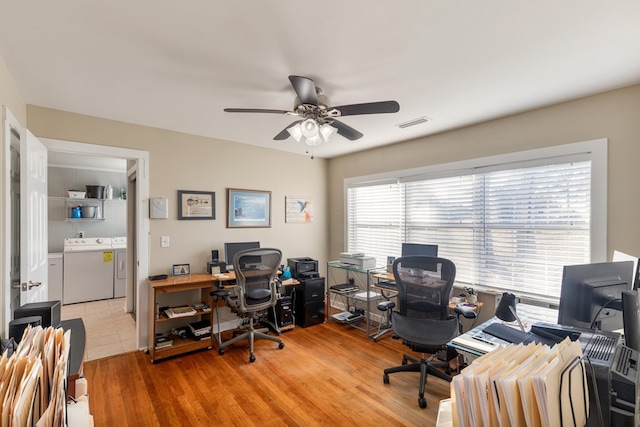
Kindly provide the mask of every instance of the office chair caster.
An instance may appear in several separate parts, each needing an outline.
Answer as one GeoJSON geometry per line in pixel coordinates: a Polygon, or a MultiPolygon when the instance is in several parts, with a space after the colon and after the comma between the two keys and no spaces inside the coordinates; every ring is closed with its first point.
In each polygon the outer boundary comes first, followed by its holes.
{"type": "Polygon", "coordinates": [[[282,342],[280,343],[279,344],[279,349],[283,349],[285,346],[286,345],[282,342]]]}
{"type": "Polygon", "coordinates": [[[390,380],[389,382],[389,375],[387,374],[383,374],[383,383],[385,384],[389,384],[390,380]]]}
{"type": "Polygon", "coordinates": [[[427,406],[427,402],[425,398],[423,397],[419,397],[418,401],[420,409],[425,409],[427,406]]]}
{"type": "Polygon", "coordinates": [[[251,363],[255,362],[256,358],[255,355],[251,354],[249,358],[249,360],[251,363]]]}
{"type": "Polygon", "coordinates": [[[224,348],[220,348],[218,351],[219,355],[223,355],[225,353],[225,349],[224,348]]]}

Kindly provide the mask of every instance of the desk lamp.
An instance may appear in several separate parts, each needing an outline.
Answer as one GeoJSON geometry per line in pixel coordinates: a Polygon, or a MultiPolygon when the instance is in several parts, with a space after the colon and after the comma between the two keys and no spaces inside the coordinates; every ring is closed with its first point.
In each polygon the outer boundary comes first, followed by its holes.
{"type": "Polygon", "coordinates": [[[524,331],[524,327],[516,312],[516,298],[514,294],[506,292],[502,294],[502,297],[497,306],[495,312],[496,317],[497,317],[505,322],[510,322],[517,321],[518,324],[521,330],[524,331]]]}

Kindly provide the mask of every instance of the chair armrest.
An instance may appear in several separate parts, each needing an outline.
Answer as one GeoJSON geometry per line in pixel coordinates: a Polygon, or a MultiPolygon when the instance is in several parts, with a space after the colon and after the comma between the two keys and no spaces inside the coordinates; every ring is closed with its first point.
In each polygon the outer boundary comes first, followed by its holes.
{"type": "Polygon", "coordinates": [[[458,315],[458,317],[461,315],[468,319],[475,319],[477,316],[476,312],[468,308],[460,306],[454,308],[454,312],[458,315]]]}
{"type": "Polygon", "coordinates": [[[392,310],[396,305],[394,301],[381,301],[383,302],[379,302],[377,305],[378,310],[383,311],[385,311],[392,310]]]}

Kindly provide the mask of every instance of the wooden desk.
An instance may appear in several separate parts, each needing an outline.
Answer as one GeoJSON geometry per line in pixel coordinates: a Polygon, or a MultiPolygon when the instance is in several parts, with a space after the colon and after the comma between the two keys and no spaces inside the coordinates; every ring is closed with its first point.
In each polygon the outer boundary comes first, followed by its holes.
{"type": "MultiPolygon", "coordinates": [[[[478,302],[473,305],[466,305],[466,303],[459,303],[452,297],[449,303],[449,308],[452,310],[456,308],[458,304],[463,304],[464,307],[473,311],[480,309],[484,304],[483,302],[478,302]]],[[[379,273],[372,274],[373,278],[379,281],[387,281],[394,282],[395,279],[392,273],[383,272],[379,273]]],[[[396,295],[397,291],[390,289],[376,286],[376,283],[372,283],[372,287],[379,291],[387,292],[388,296],[383,293],[383,296],[390,298],[396,295]]]]}
{"type": "MultiPolygon", "coordinates": [[[[220,288],[232,287],[236,285],[228,283],[236,280],[235,272],[231,271],[231,272],[217,274],[209,275],[213,280],[215,285],[220,288]]],[[[301,284],[297,279],[292,279],[291,282],[283,283],[282,286],[289,286],[301,284]]],[[[281,274],[280,272],[277,274],[281,274]]]]}

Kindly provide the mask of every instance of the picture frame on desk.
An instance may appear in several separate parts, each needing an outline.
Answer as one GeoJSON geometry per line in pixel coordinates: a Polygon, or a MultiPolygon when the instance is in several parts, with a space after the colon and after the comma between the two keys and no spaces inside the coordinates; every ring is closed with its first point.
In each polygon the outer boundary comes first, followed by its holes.
{"type": "Polygon", "coordinates": [[[178,190],[178,220],[211,220],[215,219],[215,192],[205,191],[196,191],[178,190]]]}
{"type": "Polygon", "coordinates": [[[177,265],[173,265],[173,276],[189,275],[190,273],[190,264],[175,264],[177,265]]]}
{"type": "Polygon", "coordinates": [[[257,228],[262,227],[266,228],[271,227],[271,191],[232,189],[227,189],[227,228],[257,228]]]}

